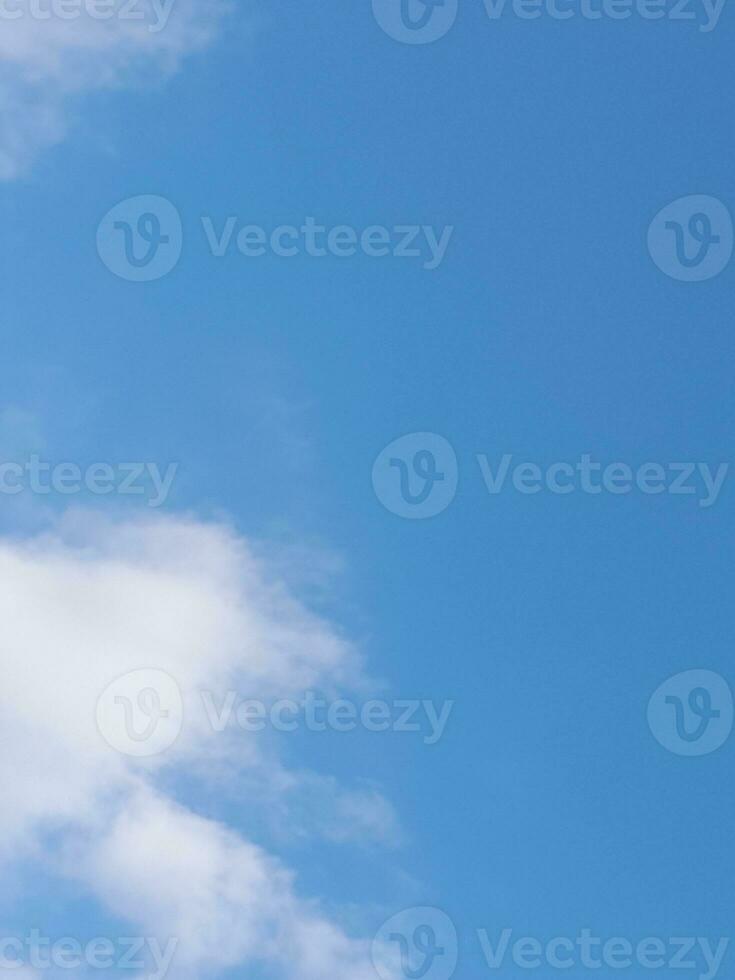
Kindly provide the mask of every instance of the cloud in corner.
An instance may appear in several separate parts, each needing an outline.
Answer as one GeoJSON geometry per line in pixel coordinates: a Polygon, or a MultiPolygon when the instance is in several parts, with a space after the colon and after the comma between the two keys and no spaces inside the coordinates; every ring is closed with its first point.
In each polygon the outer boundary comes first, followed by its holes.
{"type": "Polygon", "coordinates": [[[67,134],[69,110],[76,99],[96,91],[118,89],[150,75],[164,77],[178,71],[185,57],[211,43],[227,8],[223,0],[17,0],[4,0],[0,7],[0,181],[13,180],[25,174],[42,151],[62,141],[67,134]]]}

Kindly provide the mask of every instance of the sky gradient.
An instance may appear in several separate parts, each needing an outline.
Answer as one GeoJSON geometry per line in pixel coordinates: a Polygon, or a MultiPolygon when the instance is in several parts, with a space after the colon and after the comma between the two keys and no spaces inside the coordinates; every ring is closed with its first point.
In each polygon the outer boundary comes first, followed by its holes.
{"type": "MultiPolygon", "coordinates": [[[[427,44],[390,36],[399,3],[177,2],[161,32],[119,22],[3,21],[0,45],[0,227],[5,285],[0,459],[24,464],[34,453],[50,464],[176,467],[165,501],[152,508],[150,492],[0,494],[7,678],[0,731],[12,751],[1,766],[18,818],[5,821],[0,936],[187,936],[172,977],[374,978],[369,946],[384,921],[408,908],[440,908],[455,926],[460,980],[528,973],[510,958],[492,970],[477,930],[533,937],[656,937],[729,937],[735,865],[730,829],[734,740],[691,759],[665,747],[647,722],[649,699],[669,676],[709,670],[727,683],[711,689],[724,727],[733,684],[732,483],[727,469],[714,496],[706,481],[732,460],[732,224],[734,12],[694,2],[653,21],[645,4],[504,8],[461,0],[448,30],[427,44]],[[420,731],[213,733],[199,719],[159,761],[139,764],[88,733],[97,697],[119,676],[141,668],[173,673],[190,707],[204,689],[271,701],[319,690],[328,699],[454,702],[435,745],[420,731]],[[181,251],[169,272],[146,283],[120,277],[97,248],[101,226],[123,269],[122,231],[103,221],[118,204],[145,194],[166,199],[181,221],[181,251]],[[405,465],[436,462],[447,504],[422,520],[396,514],[400,465],[391,449],[374,484],[376,459],[395,441],[415,433],[405,465]],[[716,276],[689,283],[674,249],[675,226],[705,235],[707,217],[716,276]],[[585,491],[576,467],[586,455],[602,469],[619,462],[632,473],[628,492],[585,491]],[[274,255],[270,234],[280,226],[298,230],[297,255],[274,255]],[[664,214],[651,254],[649,228],[665,206],[696,194],[715,200],[664,214]],[[663,468],[663,492],[641,492],[634,478],[646,463],[663,468]],[[249,225],[262,229],[263,256],[241,254],[236,235],[249,225]],[[553,465],[570,464],[572,492],[553,492],[544,481],[553,465]],[[538,492],[518,490],[512,473],[525,462],[541,473],[538,492]],[[671,491],[675,465],[692,466],[691,493],[671,491]],[[326,229],[317,255],[299,230],[311,219],[326,229]],[[214,255],[207,229],[219,239],[230,217],[234,234],[222,256],[214,255]],[[350,256],[324,244],[328,230],[343,226],[350,256]],[[507,456],[510,475],[496,494],[485,483],[507,456]],[[198,871],[180,860],[200,847],[212,863],[198,871]],[[394,255],[410,228],[420,254],[394,255]],[[141,870],[126,878],[127,855],[139,853],[141,870]]],[[[640,980],[652,971],[639,962],[592,972],[640,980]]],[[[710,980],[702,949],[681,975],[710,980]]],[[[446,980],[441,957],[425,976],[446,980]]],[[[578,953],[569,977],[589,974],[578,953]]],[[[390,956],[385,976],[407,976],[390,956]]]]}

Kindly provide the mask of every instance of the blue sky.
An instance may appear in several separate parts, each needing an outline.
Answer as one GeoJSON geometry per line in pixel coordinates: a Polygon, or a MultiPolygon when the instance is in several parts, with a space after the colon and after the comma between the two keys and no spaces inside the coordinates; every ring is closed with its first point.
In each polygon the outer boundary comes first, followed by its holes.
{"type": "MultiPolygon", "coordinates": [[[[154,519],[227,523],[275,568],[293,594],[358,647],[382,697],[456,702],[445,733],[435,746],[404,732],[307,735],[277,740],[281,764],[349,788],[370,786],[396,817],[387,839],[325,839],[318,831],[324,788],[300,789],[283,804],[284,824],[244,803],[231,783],[211,793],[183,771],[155,773],[157,791],[261,846],[296,873],[295,894],[317,901],[347,935],[371,938],[386,918],[406,908],[431,905],[447,912],[459,934],[458,978],[488,973],[476,933],[576,937],[585,926],[604,937],[729,937],[735,865],[729,834],[734,741],[701,758],[683,758],[658,744],[645,720],[649,698],[666,677],[698,668],[733,681],[731,577],[732,489],[727,479],[712,507],[694,495],[487,492],[476,456],[548,466],[589,454],[603,464],[731,462],[733,264],[705,283],[685,283],[657,269],[646,247],[649,224],[666,204],[689,195],[709,195],[735,211],[731,9],[709,33],[687,20],[489,17],[482,0],[460,0],[456,24],[433,44],[407,45],[385,34],[368,3],[238,3],[222,15],[193,1],[180,17],[202,17],[212,36],[177,42],[172,72],[158,53],[126,56],[110,85],[94,57],[71,85],[78,50],[61,44],[63,67],[43,67],[41,84],[61,92],[50,113],[67,131],[57,139],[39,135],[0,188],[5,291],[2,449],[5,460],[40,452],[53,462],[144,461],[179,464],[172,491],[154,519]],[[200,219],[274,228],[314,218],[326,228],[417,225],[455,229],[439,267],[428,271],[419,258],[211,254],[200,219]],[[106,269],[95,247],[98,224],[115,204],[137,195],[160,195],[175,205],[184,226],[181,260],[168,275],[151,283],[131,283],[106,269]],[[452,504],[431,520],[403,520],[380,504],[370,479],[375,459],[392,440],[416,432],[442,435],[456,452],[460,480],[452,504]]],[[[126,917],[92,873],[77,881],[52,858],[14,862],[0,916],[3,936],[38,926],[53,935],[125,935],[126,917]]],[[[24,495],[3,505],[4,542],[27,538],[81,505],[114,522],[152,516],[144,501],[24,495]]],[[[34,87],[32,66],[0,49],[5,100],[14,104],[34,87]]],[[[257,976],[244,954],[222,976],[257,976]]],[[[257,965],[295,977],[295,966],[257,965]]],[[[525,975],[508,960],[503,974],[525,975]]],[[[623,973],[647,977],[639,963],[623,973]]]]}

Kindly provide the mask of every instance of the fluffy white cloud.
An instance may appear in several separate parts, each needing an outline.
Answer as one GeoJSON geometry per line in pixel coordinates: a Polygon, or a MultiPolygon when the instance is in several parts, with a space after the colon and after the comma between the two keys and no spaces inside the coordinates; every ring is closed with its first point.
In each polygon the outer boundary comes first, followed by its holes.
{"type": "MultiPolygon", "coordinates": [[[[0,813],[2,856],[7,862],[33,858],[87,888],[107,908],[148,935],[178,939],[174,975],[185,978],[208,977],[235,964],[263,962],[292,978],[365,980],[373,975],[367,944],[351,938],[297,892],[292,874],[268,853],[223,824],[201,816],[170,797],[165,787],[172,775],[187,776],[204,766],[213,787],[241,772],[268,787],[268,800],[288,809],[288,797],[275,788],[280,782],[291,792],[301,777],[279,768],[271,745],[214,733],[196,702],[200,690],[245,690],[262,698],[294,696],[313,686],[328,689],[362,682],[359,658],[335,628],[303,607],[231,529],[182,519],[160,518],[111,523],[79,512],[65,519],[54,533],[24,541],[0,540],[0,660],[3,680],[0,686],[0,774],[5,802],[0,813]],[[100,693],[123,674],[146,668],[162,669],[175,678],[183,698],[186,724],[174,745],[159,756],[137,759],[115,752],[97,730],[96,707],[100,693]]],[[[355,833],[380,837],[393,813],[372,789],[351,799],[322,777],[330,790],[319,801],[334,799],[326,836],[339,841],[355,833]]]]}
{"type": "Polygon", "coordinates": [[[63,139],[70,99],[98,89],[118,87],[152,72],[164,75],[176,71],[185,55],[211,42],[223,11],[221,0],[0,0],[0,179],[13,179],[26,169],[40,150],[63,139]],[[68,20],[58,14],[65,9],[71,14],[68,20]]]}
{"type": "Polygon", "coordinates": [[[150,792],[139,792],[122,808],[109,827],[73,857],[70,867],[101,896],[115,913],[162,937],[178,939],[174,968],[178,977],[206,977],[241,963],[262,963],[280,969],[284,976],[320,980],[332,975],[351,980],[375,980],[368,943],[351,939],[312,906],[295,896],[291,875],[261,850],[214,822],[203,819],[150,792]]]}

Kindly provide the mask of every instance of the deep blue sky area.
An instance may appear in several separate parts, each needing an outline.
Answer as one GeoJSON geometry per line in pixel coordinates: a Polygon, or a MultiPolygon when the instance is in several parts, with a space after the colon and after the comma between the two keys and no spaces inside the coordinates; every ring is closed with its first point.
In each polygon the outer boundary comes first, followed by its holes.
{"type": "MultiPolygon", "coordinates": [[[[475,980],[487,972],[476,933],[574,937],[586,926],[601,937],[729,936],[735,869],[731,832],[735,741],[703,757],[683,758],[658,743],[646,722],[648,699],[668,676],[692,669],[715,671],[734,685],[732,580],[733,490],[729,477],[712,507],[695,495],[614,494],[487,492],[476,456],[484,454],[495,471],[504,453],[542,468],[589,454],[600,463],[727,463],[732,460],[734,262],[708,281],[688,283],[662,273],[647,250],[647,228],[664,205],[688,195],[711,195],[735,214],[734,11],[726,8],[709,34],[690,21],[489,18],[481,0],[461,0],[453,29],[432,44],[404,45],[379,28],[368,1],[235,3],[218,38],[169,78],[72,99],[68,137],[0,191],[3,297],[2,401],[39,417],[50,459],[177,461],[181,468],[165,510],[228,518],[246,535],[289,549],[311,547],[339,572],[328,584],[297,583],[356,640],[390,696],[456,701],[447,732],[436,746],[406,734],[324,736],[289,742],[285,752],[302,766],[378,783],[400,816],[404,840],[389,850],[285,844],[303,888],[341,906],[361,906],[356,926],[371,934],[389,914],[410,906],[438,906],[451,917],[460,935],[460,979],[475,980]],[[211,255],[201,220],[276,228],[312,217],[325,226],[454,226],[443,262],[431,271],[418,258],[350,257],[211,255]],[[176,268],[161,280],[137,284],[117,277],[99,259],[94,238],[101,218],[118,202],[143,193],[166,197],[182,215],[184,251],[176,268]],[[404,520],[384,507],[373,489],[372,464],[389,442],[413,432],[441,434],[456,452],[460,481],[451,505],[429,520],[404,520]]],[[[69,914],[100,932],[103,914],[81,894],[69,914]]],[[[636,965],[623,973],[637,980],[651,972],[636,965]]]]}

